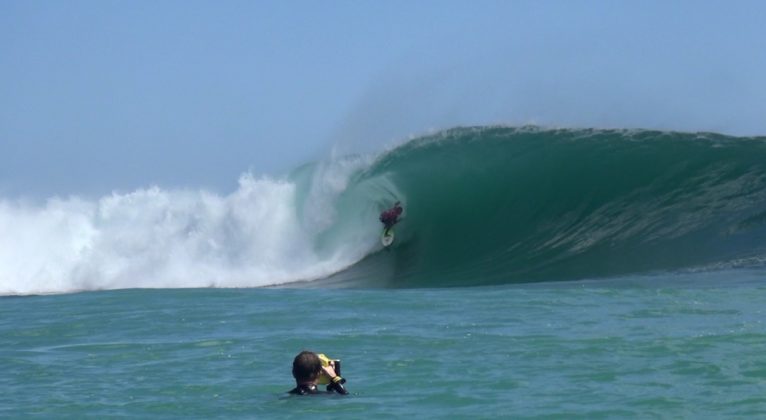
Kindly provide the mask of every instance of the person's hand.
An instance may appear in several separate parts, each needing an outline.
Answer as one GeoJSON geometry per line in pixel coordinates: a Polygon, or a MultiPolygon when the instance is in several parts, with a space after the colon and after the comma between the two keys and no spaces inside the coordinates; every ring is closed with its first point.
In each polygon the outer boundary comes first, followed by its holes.
{"type": "Polygon", "coordinates": [[[322,368],[325,374],[331,379],[339,375],[337,375],[334,369],[334,363],[332,363],[328,366],[322,366],[322,368]]]}

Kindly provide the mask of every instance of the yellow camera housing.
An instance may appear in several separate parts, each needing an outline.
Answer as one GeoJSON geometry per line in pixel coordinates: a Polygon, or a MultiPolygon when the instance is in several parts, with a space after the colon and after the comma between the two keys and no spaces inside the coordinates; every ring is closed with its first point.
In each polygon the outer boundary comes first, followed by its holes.
{"type": "MultiPolygon", "coordinates": [[[[318,353],[317,355],[321,362],[323,367],[331,366],[331,362],[336,362],[339,360],[331,359],[324,354],[318,353]]],[[[326,373],[322,371],[319,376],[317,380],[317,384],[321,385],[325,385],[330,384],[331,380],[326,373]]]]}

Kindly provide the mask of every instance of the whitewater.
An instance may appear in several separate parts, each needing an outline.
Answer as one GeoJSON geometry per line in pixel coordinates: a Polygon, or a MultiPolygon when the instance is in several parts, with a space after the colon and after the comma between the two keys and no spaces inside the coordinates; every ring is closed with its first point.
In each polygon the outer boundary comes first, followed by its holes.
{"type": "MultiPolygon", "coordinates": [[[[375,243],[373,239],[364,244],[349,242],[320,259],[313,247],[313,241],[326,216],[315,211],[303,218],[296,211],[296,184],[289,181],[244,174],[239,181],[239,188],[228,196],[200,190],[166,190],[154,187],[124,194],[116,193],[94,200],[76,198],[52,198],[42,206],[4,200],[0,204],[0,294],[58,293],[78,291],[126,288],[227,287],[255,287],[326,276],[350,264],[375,243]]],[[[314,183],[322,192],[315,192],[317,207],[343,187],[343,175],[334,173],[314,183]]]]}
{"type": "Polygon", "coordinates": [[[133,288],[256,287],[287,284],[397,287],[464,286],[611,277],[663,271],[724,269],[762,266],[766,228],[766,139],[707,134],[630,130],[550,129],[535,127],[467,127],[417,138],[377,154],[346,156],[309,163],[280,178],[242,174],[237,190],[225,195],[203,190],[154,187],[92,199],[75,197],[50,199],[41,204],[9,199],[0,199],[0,295],[18,295],[133,288]],[[405,204],[404,220],[397,226],[397,242],[392,249],[382,253],[378,214],[398,199],[405,204]]]}

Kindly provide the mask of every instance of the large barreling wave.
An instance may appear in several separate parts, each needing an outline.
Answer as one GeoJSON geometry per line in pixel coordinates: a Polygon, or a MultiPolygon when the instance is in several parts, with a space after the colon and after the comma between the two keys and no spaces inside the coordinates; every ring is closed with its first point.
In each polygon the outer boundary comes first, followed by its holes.
{"type": "Polygon", "coordinates": [[[714,134],[624,130],[550,130],[537,128],[478,127],[454,129],[413,140],[374,156],[352,156],[304,165],[282,180],[242,175],[238,190],[226,196],[198,190],[147,189],[90,200],[75,198],[49,200],[42,206],[7,200],[0,201],[0,294],[48,293],[134,287],[253,287],[282,284],[405,287],[463,286],[607,277],[652,272],[759,264],[766,251],[766,138],[737,138],[714,134]],[[377,214],[398,199],[405,205],[404,219],[396,226],[396,242],[385,251],[378,243],[381,227],[377,214]]]}

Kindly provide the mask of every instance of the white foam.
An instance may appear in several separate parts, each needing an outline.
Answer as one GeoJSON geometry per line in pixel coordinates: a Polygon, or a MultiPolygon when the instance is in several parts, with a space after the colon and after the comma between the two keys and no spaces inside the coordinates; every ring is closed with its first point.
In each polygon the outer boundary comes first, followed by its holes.
{"type": "MultiPolygon", "coordinates": [[[[117,193],[90,201],[74,197],[66,199],[51,198],[44,205],[34,206],[6,200],[0,202],[0,295],[73,292],[74,291],[125,288],[224,287],[253,287],[320,278],[347,267],[363,256],[372,243],[347,245],[358,252],[345,254],[342,249],[319,258],[314,249],[314,238],[319,229],[313,224],[307,226],[296,212],[296,186],[288,181],[244,174],[236,191],[224,196],[201,190],[165,190],[155,187],[124,194],[117,193]]],[[[328,170],[312,184],[311,197],[317,204],[332,207],[332,201],[345,187],[352,165],[344,170],[328,170]]],[[[322,220],[322,228],[332,224],[332,219],[322,220]]],[[[333,212],[316,212],[325,216],[333,212]]]]}

